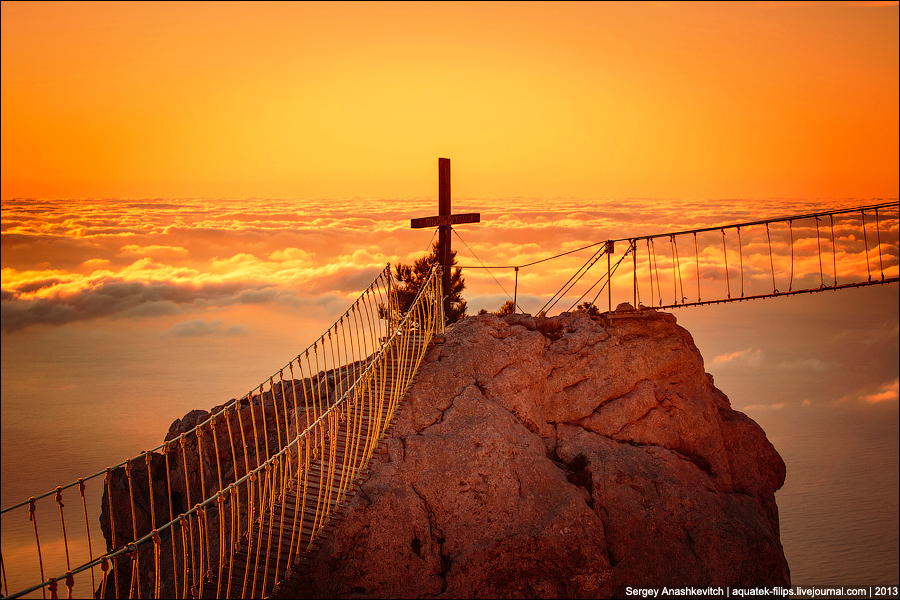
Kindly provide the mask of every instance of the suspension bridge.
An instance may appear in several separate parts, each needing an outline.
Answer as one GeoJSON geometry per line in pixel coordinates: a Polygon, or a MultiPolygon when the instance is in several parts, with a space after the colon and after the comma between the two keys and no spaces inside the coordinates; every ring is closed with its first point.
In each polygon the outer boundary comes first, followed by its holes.
{"type": "MultiPolygon", "coordinates": [[[[454,223],[475,222],[475,215],[450,216],[448,183],[440,214],[418,225],[444,228],[446,266],[433,270],[407,311],[400,303],[401,291],[388,266],[319,339],[254,389],[172,432],[164,444],[118,464],[2,510],[3,527],[27,528],[34,536],[27,549],[13,548],[13,553],[29,555],[30,574],[16,573],[14,590],[7,584],[7,535],[3,536],[3,596],[59,596],[215,598],[276,596],[297,575],[296,567],[311,556],[354,495],[381,440],[388,435],[403,398],[433,338],[444,331],[447,298],[442,281],[449,270],[449,235],[454,223]],[[102,546],[94,524],[98,519],[87,497],[101,499],[100,528],[107,544],[102,546]]],[[[898,206],[896,201],[691,230],[607,240],[524,265],[474,266],[463,268],[514,269],[513,306],[517,306],[519,270],[577,252],[590,252],[590,256],[548,300],[540,312],[594,307],[606,296],[609,317],[636,314],[643,310],[752,300],[899,282],[900,256],[898,206]],[[614,311],[614,300],[627,300],[629,305],[614,311]]]]}

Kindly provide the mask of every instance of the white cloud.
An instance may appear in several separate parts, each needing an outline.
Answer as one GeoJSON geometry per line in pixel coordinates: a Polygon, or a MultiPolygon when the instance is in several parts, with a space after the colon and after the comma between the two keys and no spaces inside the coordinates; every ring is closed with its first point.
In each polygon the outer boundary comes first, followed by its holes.
{"type": "Polygon", "coordinates": [[[872,404],[891,401],[897,401],[900,396],[900,379],[896,379],[890,383],[882,384],[877,392],[861,396],[861,399],[866,402],[872,404]]]}
{"type": "Polygon", "coordinates": [[[751,366],[758,366],[762,360],[763,353],[761,349],[756,349],[751,347],[740,351],[719,355],[713,358],[713,363],[723,364],[724,363],[730,363],[734,361],[740,361],[746,363],[751,366]]]}

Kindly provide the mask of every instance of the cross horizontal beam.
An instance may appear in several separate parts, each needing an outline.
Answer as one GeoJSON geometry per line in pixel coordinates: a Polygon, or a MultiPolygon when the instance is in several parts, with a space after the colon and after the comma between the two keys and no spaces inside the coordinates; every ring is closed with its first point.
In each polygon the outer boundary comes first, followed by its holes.
{"type": "Polygon", "coordinates": [[[411,228],[423,228],[449,225],[467,223],[476,223],[480,222],[480,213],[464,213],[466,214],[446,215],[442,215],[411,219],[411,228]]]}

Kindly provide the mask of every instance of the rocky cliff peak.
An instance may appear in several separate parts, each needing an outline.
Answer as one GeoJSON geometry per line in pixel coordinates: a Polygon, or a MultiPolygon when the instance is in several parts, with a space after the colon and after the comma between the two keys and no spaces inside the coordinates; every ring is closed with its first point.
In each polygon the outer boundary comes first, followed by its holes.
{"type": "Polygon", "coordinates": [[[620,597],[626,587],[789,585],[789,570],[782,551],[774,493],[784,482],[786,467],[758,424],[734,409],[704,370],[703,360],[689,333],[669,314],[646,311],[592,317],[581,311],[545,319],[518,314],[500,318],[490,314],[463,320],[448,330],[445,343],[431,347],[386,444],[387,451],[374,458],[370,474],[297,586],[284,591],[291,595],[332,597],[620,597]]]}

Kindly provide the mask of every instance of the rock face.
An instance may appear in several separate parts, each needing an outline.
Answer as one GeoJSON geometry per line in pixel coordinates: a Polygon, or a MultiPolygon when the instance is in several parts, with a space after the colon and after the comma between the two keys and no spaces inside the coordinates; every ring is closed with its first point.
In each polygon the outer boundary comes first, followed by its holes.
{"type": "Polygon", "coordinates": [[[650,311],[593,318],[581,311],[552,318],[485,315],[460,321],[447,334],[446,342],[430,350],[387,444],[387,452],[374,458],[370,475],[302,579],[287,595],[318,597],[621,597],[625,587],[789,585],[789,570],[781,548],[774,492],[784,484],[785,465],[759,427],[743,414],[732,410],[727,397],[715,388],[690,335],[670,315],[650,311]]]}

